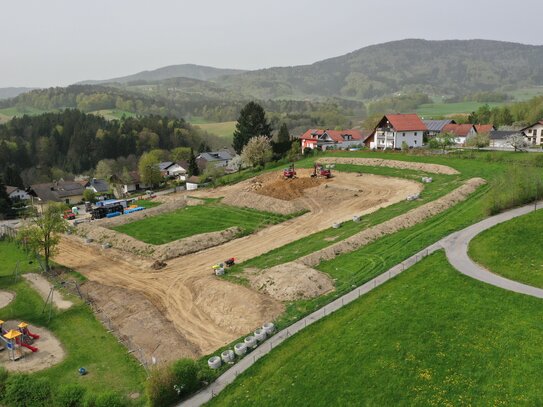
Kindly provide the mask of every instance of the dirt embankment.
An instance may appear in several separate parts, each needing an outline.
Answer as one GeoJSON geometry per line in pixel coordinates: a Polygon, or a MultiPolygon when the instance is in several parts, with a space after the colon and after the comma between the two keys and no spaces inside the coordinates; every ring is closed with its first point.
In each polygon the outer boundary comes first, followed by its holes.
{"type": "Polygon", "coordinates": [[[346,164],[372,166],[380,166],[394,168],[414,170],[437,174],[454,175],[459,174],[458,171],[450,167],[444,165],[404,161],[372,158],[359,158],[337,157],[326,157],[318,161],[323,164],[346,164]]]}
{"type": "Polygon", "coordinates": [[[244,275],[250,282],[253,288],[265,293],[280,301],[292,301],[304,299],[314,298],[332,291],[334,288],[333,280],[326,274],[314,269],[298,263],[287,263],[270,268],[265,270],[249,269],[244,270],[244,275]]]}
{"type": "Polygon", "coordinates": [[[249,208],[267,212],[271,212],[286,215],[292,214],[309,209],[300,201],[287,201],[267,196],[260,195],[254,192],[241,192],[236,194],[229,194],[223,198],[222,203],[233,206],[249,208]]]}
{"type": "Polygon", "coordinates": [[[376,226],[369,228],[342,241],[323,249],[303,257],[296,261],[310,267],[314,267],[323,261],[330,260],[341,254],[347,253],[351,252],[376,240],[381,237],[415,225],[442,212],[460,202],[464,200],[480,186],[486,183],[485,179],[477,178],[472,178],[456,189],[441,198],[418,207],[376,226]]]}
{"type": "Polygon", "coordinates": [[[91,239],[97,244],[109,243],[113,247],[128,253],[163,261],[199,251],[225,243],[235,238],[242,230],[238,227],[233,227],[222,231],[206,233],[188,237],[161,245],[154,245],[146,243],[122,233],[92,224],[80,224],[76,230],[78,235],[82,237],[91,239]]]}

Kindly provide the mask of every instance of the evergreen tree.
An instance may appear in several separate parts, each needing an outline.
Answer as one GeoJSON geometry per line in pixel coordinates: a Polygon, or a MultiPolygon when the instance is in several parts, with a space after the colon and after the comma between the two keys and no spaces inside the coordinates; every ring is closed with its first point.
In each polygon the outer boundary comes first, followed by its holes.
{"type": "Polygon", "coordinates": [[[0,176],[0,219],[2,219],[6,217],[11,214],[11,209],[12,203],[6,190],[6,187],[4,183],[3,184],[3,180],[0,176]]]}
{"type": "Polygon", "coordinates": [[[258,104],[254,102],[250,102],[242,108],[236,126],[236,130],[234,131],[233,146],[236,152],[240,154],[245,146],[252,137],[263,135],[269,138],[271,135],[271,127],[266,118],[264,109],[258,104]]]}
{"type": "Polygon", "coordinates": [[[188,167],[188,172],[189,176],[198,176],[200,173],[199,169],[193,149],[191,148],[189,161],[188,163],[189,169],[188,167]]]}
{"type": "Polygon", "coordinates": [[[290,136],[288,128],[286,124],[287,123],[283,123],[280,128],[277,138],[277,142],[280,143],[288,143],[290,140],[290,136]]]}

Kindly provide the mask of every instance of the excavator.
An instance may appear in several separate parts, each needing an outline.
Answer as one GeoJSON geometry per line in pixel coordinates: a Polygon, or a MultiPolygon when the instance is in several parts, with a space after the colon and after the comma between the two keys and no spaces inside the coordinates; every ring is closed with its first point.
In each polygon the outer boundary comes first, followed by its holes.
{"type": "Polygon", "coordinates": [[[316,163],[314,163],[314,171],[312,175],[311,173],[311,177],[320,177],[331,178],[332,176],[331,170],[329,168],[325,168],[322,164],[316,163]]]}
{"type": "Polygon", "coordinates": [[[294,163],[292,163],[289,167],[284,169],[283,172],[283,176],[285,179],[289,179],[296,178],[296,172],[294,168],[294,163]]]}

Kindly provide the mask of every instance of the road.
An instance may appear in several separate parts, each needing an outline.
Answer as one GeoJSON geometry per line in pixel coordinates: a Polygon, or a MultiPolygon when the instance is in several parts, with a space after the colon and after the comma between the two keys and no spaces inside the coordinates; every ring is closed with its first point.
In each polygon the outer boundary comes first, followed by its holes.
{"type": "MultiPolygon", "coordinates": [[[[237,376],[288,338],[306,327],[348,304],[395,277],[430,254],[443,248],[449,261],[460,273],[478,280],[507,290],[536,297],[543,298],[543,290],[538,288],[513,281],[495,274],[477,264],[469,258],[468,253],[469,242],[480,233],[498,224],[529,213],[534,211],[534,205],[530,204],[522,207],[513,209],[486,219],[457,232],[450,234],[436,243],[429,246],[408,259],[323,307],[313,313],[274,335],[247,356],[234,365],[206,388],[179,405],[185,407],[197,407],[209,401],[235,380],[237,376]]],[[[543,201],[537,203],[537,207],[543,208],[543,201]]]]}

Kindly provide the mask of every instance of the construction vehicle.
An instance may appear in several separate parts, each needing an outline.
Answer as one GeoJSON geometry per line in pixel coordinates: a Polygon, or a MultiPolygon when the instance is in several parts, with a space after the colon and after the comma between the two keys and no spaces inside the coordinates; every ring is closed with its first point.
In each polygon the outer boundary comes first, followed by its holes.
{"type": "Polygon", "coordinates": [[[284,169],[283,172],[283,177],[286,179],[291,179],[296,177],[296,172],[294,168],[294,164],[292,163],[289,167],[284,169]]]}
{"type": "Polygon", "coordinates": [[[76,215],[72,212],[73,211],[69,209],[64,211],[63,218],[67,220],[74,220],[76,217],[76,215]]]}
{"type": "Polygon", "coordinates": [[[325,168],[322,164],[316,163],[314,163],[314,171],[311,177],[320,177],[331,178],[332,174],[330,168],[325,168]]]}
{"type": "Polygon", "coordinates": [[[97,208],[92,209],[91,214],[91,219],[99,219],[107,217],[110,217],[123,214],[125,209],[126,201],[114,200],[109,201],[103,201],[99,203],[102,205],[95,207],[97,208]]]}

